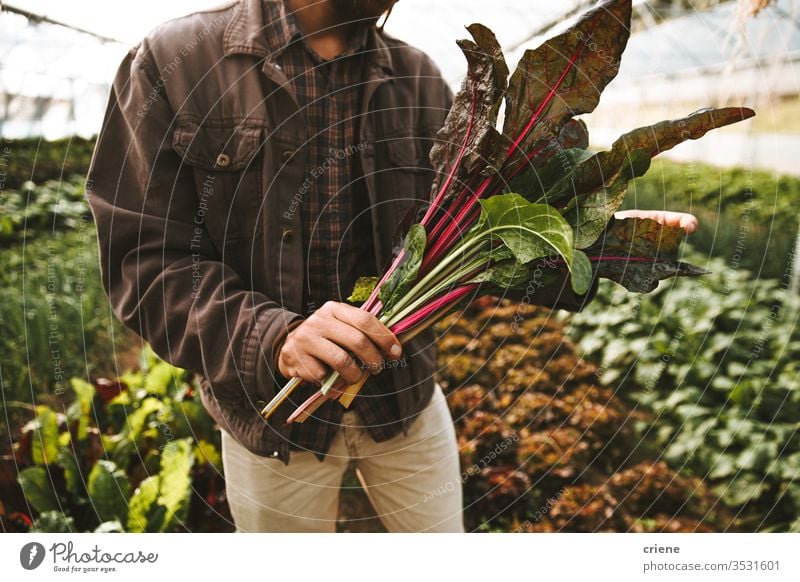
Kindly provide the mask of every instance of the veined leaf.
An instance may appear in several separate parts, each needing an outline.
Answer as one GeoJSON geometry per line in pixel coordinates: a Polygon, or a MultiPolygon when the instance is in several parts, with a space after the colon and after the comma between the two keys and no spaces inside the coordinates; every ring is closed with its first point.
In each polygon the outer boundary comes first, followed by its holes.
{"type": "Polygon", "coordinates": [[[500,46],[491,30],[480,24],[473,24],[467,27],[474,40],[459,40],[458,44],[467,59],[468,72],[441,129],[438,133],[429,157],[436,174],[432,190],[435,196],[450,177],[457,178],[463,174],[485,165],[496,156],[502,141],[498,140],[495,125],[500,104],[506,89],[508,69],[500,46]]]}
{"type": "Polygon", "coordinates": [[[655,220],[647,219],[626,218],[616,219],[601,238],[590,247],[586,251],[598,275],[620,283],[630,291],[646,293],[656,288],[660,280],[674,276],[698,276],[708,272],[678,260],[679,247],[685,235],[683,228],[663,226],[655,220]]]}
{"type": "Polygon", "coordinates": [[[590,192],[612,182],[637,150],[644,150],[651,158],[687,140],[700,138],[709,131],[747,119],[755,115],[751,109],[734,107],[718,109],[702,109],[683,118],[659,122],[653,125],[637,128],[623,135],[612,144],[611,150],[599,152],[576,167],[571,178],[574,190],[578,193],[590,192]]]}
{"type": "Polygon", "coordinates": [[[160,484],[158,503],[165,507],[166,511],[161,531],[169,530],[174,526],[176,521],[184,519],[191,492],[191,477],[190,472],[195,460],[191,439],[172,440],[164,449],[161,457],[160,484]]]}
{"type": "Polygon", "coordinates": [[[594,152],[578,148],[560,150],[555,154],[540,168],[532,167],[525,171],[518,174],[508,185],[508,190],[522,194],[529,201],[542,203],[557,207],[562,206],[579,194],[573,183],[573,177],[577,169],[585,162],[595,156],[594,152]]]}
{"type": "Polygon", "coordinates": [[[503,134],[517,143],[517,155],[506,165],[507,169],[526,161],[523,154],[531,155],[549,140],[556,139],[565,123],[574,116],[593,111],[605,86],[615,77],[630,33],[631,0],[604,0],[584,14],[578,22],[564,32],[546,41],[536,49],[526,51],[509,81],[503,134]]]}
{"type": "Polygon", "coordinates": [[[544,204],[532,204],[517,193],[509,193],[480,200],[481,206],[481,216],[475,228],[478,232],[491,229],[493,234],[500,238],[513,254],[517,261],[524,264],[539,258],[556,253],[563,257],[568,264],[572,263],[573,250],[572,245],[572,229],[556,209],[544,204]]]}
{"type": "Polygon", "coordinates": [[[44,405],[36,405],[36,417],[22,428],[23,432],[27,432],[32,431],[31,448],[32,461],[36,464],[48,464],[54,462],[58,455],[59,425],[58,414],[48,406],[44,405]]]}
{"type": "Polygon", "coordinates": [[[609,222],[622,203],[626,194],[629,181],[634,178],[643,175],[649,169],[651,160],[649,153],[644,150],[640,149],[632,152],[612,183],[607,187],[602,187],[587,196],[579,198],[577,204],[564,213],[565,218],[573,227],[575,247],[579,249],[585,248],[594,243],[606,228],[609,222]]]}
{"type": "Polygon", "coordinates": [[[533,274],[533,268],[513,260],[509,260],[496,263],[466,282],[469,283],[488,283],[500,290],[508,290],[524,288],[529,282],[533,274]]]}
{"type": "Polygon", "coordinates": [[[389,309],[396,301],[406,293],[416,280],[423,257],[426,245],[426,230],[420,223],[411,226],[404,240],[404,255],[401,263],[388,279],[382,284],[379,296],[385,310],[389,309]]]}
{"type": "Polygon", "coordinates": [[[70,382],[71,387],[76,396],[76,400],[74,407],[70,407],[71,414],[67,413],[71,420],[78,420],[77,439],[80,441],[86,438],[92,411],[93,402],[96,390],[94,386],[85,381],[78,378],[73,378],[70,382]]]}
{"type": "Polygon", "coordinates": [[[163,523],[164,511],[163,505],[158,511],[157,502],[160,486],[160,476],[152,475],[141,482],[130,499],[128,518],[128,531],[136,533],[147,532],[159,532],[163,523]]]}
{"type": "Polygon", "coordinates": [[[63,469],[66,488],[69,493],[76,497],[80,497],[85,495],[80,467],[76,458],[69,448],[62,448],[59,452],[57,459],[57,464],[63,469]]]}
{"type": "Polygon", "coordinates": [[[366,301],[379,281],[378,277],[359,277],[354,286],[352,293],[347,299],[348,301],[353,303],[366,301]]]}
{"type": "Polygon", "coordinates": [[[99,459],[90,472],[88,479],[88,491],[94,508],[101,522],[117,520],[124,522],[128,512],[128,502],[130,491],[130,485],[126,473],[117,467],[113,462],[99,459]]]}
{"type": "Polygon", "coordinates": [[[26,500],[39,512],[42,513],[49,511],[60,511],[59,503],[55,491],[54,485],[51,481],[45,468],[40,466],[34,466],[21,471],[18,476],[18,481],[21,487],[26,500]]]}

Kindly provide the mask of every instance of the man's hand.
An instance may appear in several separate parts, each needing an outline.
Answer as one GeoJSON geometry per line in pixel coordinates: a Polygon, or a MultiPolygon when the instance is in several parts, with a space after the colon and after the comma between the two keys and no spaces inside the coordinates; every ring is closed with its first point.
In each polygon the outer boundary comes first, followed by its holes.
{"type": "Polygon", "coordinates": [[[382,369],[385,359],[397,360],[402,353],[401,343],[374,315],[348,304],[336,302],[327,302],[287,335],[278,355],[277,362],[280,374],[287,378],[298,377],[311,382],[321,383],[333,369],[339,373],[346,383],[339,382],[335,388],[355,383],[362,377],[362,370],[358,361],[371,373],[376,374],[382,369]]]}
{"type": "Polygon", "coordinates": [[[698,226],[698,220],[694,215],[686,213],[669,211],[664,211],[642,210],[635,209],[633,210],[620,211],[615,213],[615,218],[648,218],[656,221],[665,226],[675,226],[683,228],[687,235],[694,233],[698,226]]]}

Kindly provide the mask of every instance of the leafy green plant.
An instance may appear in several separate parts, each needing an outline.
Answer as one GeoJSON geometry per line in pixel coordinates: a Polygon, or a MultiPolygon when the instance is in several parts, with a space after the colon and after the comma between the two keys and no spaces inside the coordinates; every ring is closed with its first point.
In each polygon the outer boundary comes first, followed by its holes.
{"type": "MultiPolygon", "coordinates": [[[[114,373],[117,351],[122,350],[132,343],[132,336],[113,316],[101,283],[95,231],[92,223],[86,222],[78,229],[68,232],[58,232],[0,250],[0,263],[4,268],[0,278],[0,383],[6,408],[15,409],[15,402],[29,405],[40,395],[64,393],[70,376],[88,374],[94,376],[114,373]]],[[[5,421],[4,414],[0,426],[0,434],[5,421]]]]}
{"type": "Polygon", "coordinates": [[[198,399],[198,378],[161,360],[148,349],[143,354],[142,370],[127,373],[115,381],[99,380],[92,384],[73,377],[70,383],[72,399],[63,399],[60,411],[45,405],[36,406],[34,418],[21,429],[21,436],[14,449],[15,460],[24,468],[19,472],[18,481],[25,499],[37,514],[31,525],[32,531],[110,531],[159,532],[198,528],[206,530],[220,528],[220,524],[186,523],[195,504],[195,520],[204,515],[203,505],[211,506],[215,513],[225,513],[225,507],[214,491],[221,491],[221,466],[219,434],[198,399]],[[204,491],[195,491],[201,483],[204,491]]]}
{"type": "Polygon", "coordinates": [[[718,498],[698,479],[669,468],[658,459],[659,444],[652,435],[637,439],[636,423],[649,423],[652,419],[629,406],[613,389],[597,385],[597,368],[579,358],[574,345],[564,337],[564,327],[544,309],[485,298],[470,306],[463,314],[453,314],[441,322],[438,346],[439,382],[445,388],[458,435],[465,502],[465,519],[469,530],[512,531],[719,531],[732,528],[725,508],[714,508],[718,498]]]}
{"type": "Polygon", "coordinates": [[[579,314],[569,317],[569,334],[578,344],[584,356],[600,365],[598,380],[653,414],[653,420],[639,424],[639,434],[654,439],[663,449],[663,459],[676,468],[690,470],[714,486],[722,501],[737,513],[739,527],[749,530],[800,531],[800,429],[797,412],[800,408],[800,387],[796,378],[800,367],[800,332],[796,319],[800,309],[800,299],[788,291],[788,280],[753,279],[750,273],[716,259],[708,261],[709,275],[689,286],[679,281],[664,282],[650,297],[631,296],[612,284],[600,287],[597,300],[579,314]]]}
{"type": "Polygon", "coordinates": [[[74,175],[86,176],[95,144],[95,138],[72,137],[55,140],[45,140],[41,138],[27,138],[11,140],[6,139],[4,146],[9,149],[3,160],[6,163],[4,185],[6,189],[23,189],[25,182],[43,183],[52,180],[62,180],[66,177],[74,175]]]}
{"type": "Polygon", "coordinates": [[[29,181],[24,183],[21,189],[5,191],[0,196],[0,244],[9,244],[24,239],[28,241],[38,236],[57,231],[81,228],[83,222],[91,221],[91,214],[84,193],[84,179],[80,176],[73,176],[67,180],[51,180],[39,185],[29,181]]]}

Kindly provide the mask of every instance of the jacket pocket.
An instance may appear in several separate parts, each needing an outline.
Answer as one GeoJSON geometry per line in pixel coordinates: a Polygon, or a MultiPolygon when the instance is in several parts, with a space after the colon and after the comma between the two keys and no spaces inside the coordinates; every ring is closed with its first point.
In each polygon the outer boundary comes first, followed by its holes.
{"type": "Polygon", "coordinates": [[[423,141],[406,129],[393,132],[376,141],[376,190],[381,212],[392,218],[390,224],[398,225],[392,235],[392,245],[400,244],[405,229],[419,218],[419,213],[430,199],[430,191],[433,175],[428,159],[423,154],[423,141]]]}
{"type": "Polygon", "coordinates": [[[173,138],[173,148],[194,173],[198,203],[195,222],[204,226],[210,238],[221,249],[231,243],[256,238],[262,233],[259,224],[262,185],[261,140],[262,131],[260,127],[239,125],[208,126],[184,123],[176,128],[173,138]]]}

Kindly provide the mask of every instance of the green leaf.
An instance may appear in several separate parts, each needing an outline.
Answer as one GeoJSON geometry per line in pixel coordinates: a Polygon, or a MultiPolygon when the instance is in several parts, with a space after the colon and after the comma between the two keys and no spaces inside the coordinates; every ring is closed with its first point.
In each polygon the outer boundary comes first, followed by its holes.
{"type": "Polygon", "coordinates": [[[421,224],[414,224],[410,228],[404,240],[404,254],[400,264],[383,284],[380,289],[379,295],[384,311],[388,311],[394,303],[400,299],[413,285],[417,277],[422,261],[426,245],[426,230],[421,224]]]}
{"type": "MultiPolygon", "coordinates": [[[[532,118],[536,121],[519,145],[521,151],[530,154],[556,138],[564,125],[574,116],[593,111],[598,103],[601,92],[617,74],[622,53],[625,48],[630,32],[631,0],[604,0],[587,12],[571,27],[562,33],[547,40],[540,47],[525,52],[510,80],[507,93],[503,134],[513,140],[518,138],[532,118]]],[[[523,156],[518,156],[507,168],[524,162],[523,156]]]]}
{"type": "Polygon", "coordinates": [[[128,531],[136,533],[147,532],[160,532],[164,522],[165,508],[157,503],[160,486],[160,475],[152,475],[141,482],[130,499],[127,525],[128,531]]]}
{"type": "Polygon", "coordinates": [[[24,432],[31,430],[33,431],[31,448],[32,460],[35,464],[48,464],[54,462],[58,455],[59,426],[58,414],[46,405],[38,405],[35,410],[36,414],[34,420],[28,423],[23,429],[24,432]]]}
{"type": "Polygon", "coordinates": [[[62,448],[59,452],[57,459],[57,464],[63,469],[66,488],[69,493],[76,497],[81,497],[85,495],[82,477],[79,465],[77,460],[70,450],[66,448],[62,448]]]}
{"type": "Polygon", "coordinates": [[[26,500],[40,513],[60,510],[58,501],[54,487],[45,468],[40,466],[34,466],[21,471],[18,476],[18,481],[21,487],[26,500]]]}
{"type": "Polygon", "coordinates": [[[42,513],[32,524],[30,530],[31,533],[72,533],[77,531],[73,518],[65,515],[60,510],[53,510],[42,513]]]}
{"type": "Polygon", "coordinates": [[[76,397],[76,411],[77,418],[72,418],[72,420],[78,420],[77,438],[80,442],[85,439],[87,435],[92,413],[93,402],[96,390],[93,385],[78,378],[72,378],[70,382],[71,387],[76,397]]]}
{"type": "Polygon", "coordinates": [[[640,149],[632,152],[620,171],[608,187],[602,187],[587,196],[578,198],[578,203],[564,213],[565,218],[573,227],[576,248],[583,249],[593,244],[601,235],[625,198],[629,181],[634,178],[643,175],[649,169],[651,158],[647,152],[640,149]]]}
{"type": "Polygon", "coordinates": [[[679,227],[664,226],[654,220],[648,219],[627,218],[615,219],[602,237],[586,250],[586,254],[593,258],[597,275],[618,282],[632,292],[647,293],[656,288],[661,279],[677,276],[699,276],[708,272],[677,260],[680,245],[686,233],[679,227]]]}
{"type": "Polygon", "coordinates": [[[579,194],[573,184],[573,179],[576,169],[584,162],[596,154],[585,149],[574,148],[558,150],[542,167],[530,167],[513,178],[508,184],[507,191],[520,193],[531,202],[548,204],[552,206],[563,206],[571,199],[579,194]]]}
{"type": "Polygon", "coordinates": [[[198,465],[202,465],[209,464],[214,467],[217,471],[222,472],[223,467],[221,453],[213,443],[200,439],[194,449],[195,461],[198,465]]]}
{"type": "Polygon", "coordinates": [[[591,263],[585,253],[576,249],[573,252],[573,258],[570,270],[571,277],[570,278],[571,287],[576,294],[582,295],[586,293],[591,286],[593,275],[593,271],[591,263]]]}
{"type": "Polygon", "coordinates": [[[533,275],[533,268],[520,263],[515,260],[510,260],[496,263],[466,282],[471,283],[488,283],[501,290],[521,289],[527,286],[533,275]]]}
{"type": "Polygon", "coordinates": [[[75,395],[77,400],[80,404],[81,410],[86,414],[90,414],[96,390],[93,385],[79,378],[72,378],[70,381],[70,385],[75,395]]]}
{"type": "Polygon", "coordinates": [[[354,303],[366,301],[369,297],[379,281],[379,277],[359,277],[354,286],[352,293],[347,299],[348,302],[354,303]]]}
{"type": "Polygon", "coordinates": [[[184,370],[173,366],[167,362],[163,361],[159,361],[154,364],[145,377],[144,388],[147,393],[162,396],[167,395],[169,388],[174,385],[180,382],[184,374],[184,370]]]}
{"type": "Polygon", "coordinates": [[[194,461],[194,453],[191,440],[187,438],[171,442],[164,448],[161,459],[160,484],[158,503],[165,507],[166,511],[161,531],[172,529],[177,521],[184,519],[191,493],[191,471],[194,461]]]}
{"type": "Polygon", "coordinates": [[[88,484],[89,495],[95,510],[101,522],[117,520],[121,522],[126,519],[128,511],[128,502],[130,491],[130,485],[126,473],[117,467],[113,462],[105,460],[99,460],[89,473],[88,484]]]}
{"type": "Polygon", "coordinates": [[[166,407],[163,402],[155,398],[150,397],[141,401],[140,406],[127,417],[127,421],[119,434],[111,437],[110,441],[113,445],[113,460],[118,464],[122,466],[126,465],[128,457],[131,452],[134,445],[140,437],[147,421],[152,414],[163,411],[166,407]]]}
{"type": "Polygon", "coordinates": [[[555,253],[564,258],[569,266],[572,262],[573,251],[572,244],[572,229],[557,210],[545,204],[532,204],[517,193],[496,195],[481,200],[481,216],[478,223],[474,228],[474,232],[490,231],[499,238],[513,254],[517,261],[524,264],[555,253]]]}
{"type": "Polygon", "coordinates": [[[611,150],[599,152],[583,162],[574,171],[571,180],[576,191],[580,193],[591,192],[612,181],[625,166],[630,165],[630,159],[636,151],[642,150],[651,158],[689,139],[698,139],[711,130],[747,119],[756,114],[752,110],[745,108],[729,108],[713,109],[709,108],[700,110],[680,119],[663,121],[650,126],[641,127],[624,134],[612,144],[611,150]]]}

